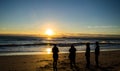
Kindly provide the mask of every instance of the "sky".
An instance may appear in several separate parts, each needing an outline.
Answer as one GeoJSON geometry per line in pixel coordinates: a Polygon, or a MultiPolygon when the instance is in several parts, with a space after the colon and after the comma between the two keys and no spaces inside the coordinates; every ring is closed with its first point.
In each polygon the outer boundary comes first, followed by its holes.
{"type": "Polygon", "coordinates": [[[78,33],[93,34],[115,34],[120,35],[120,1],[118,0],[0,0],[0,34],[42,34],[44,33],[46,29],[52,29],[55,33],[60,34],[74,33],[74,34],[78,33]]]}

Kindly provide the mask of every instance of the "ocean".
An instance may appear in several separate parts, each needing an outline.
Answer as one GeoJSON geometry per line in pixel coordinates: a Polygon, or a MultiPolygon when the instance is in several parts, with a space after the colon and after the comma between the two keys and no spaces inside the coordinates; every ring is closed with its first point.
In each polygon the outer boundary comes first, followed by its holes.
{"type": "Polygon", "coordinates": [[[51,54],[51,50],[53,46],[53,44],[57,44],[57,46],[59,49],[60,53],[68,53],[70,48],[70,45],[73,44],[74,44],[76,49],[77,49],[77,52],[85,52],[86,46],[85,44],[88,42],[90,43],[90,48],[92,52],[94,52],[95,46],[95,42],[98,41],[100,46],[100,50],[103,51],[119,50],[120,50],[120,38],[103,37],[56,37],[52,38],[48,37],[43,37],[27,36],[19,36],[11,35],[13,36],[7,35],[0,35],[0,56],[9,55],[26,55],[41,54],[51,54]]]}

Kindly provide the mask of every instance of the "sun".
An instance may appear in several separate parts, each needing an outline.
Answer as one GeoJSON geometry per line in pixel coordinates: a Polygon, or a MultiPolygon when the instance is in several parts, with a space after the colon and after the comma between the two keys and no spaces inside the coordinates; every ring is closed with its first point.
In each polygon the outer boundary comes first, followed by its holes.
{"type": "Polygon", "coordinates": [[[46,35],[51,36],[54,34],[53,30],[51,29],[47,29],[45,33],[46,35]]]}

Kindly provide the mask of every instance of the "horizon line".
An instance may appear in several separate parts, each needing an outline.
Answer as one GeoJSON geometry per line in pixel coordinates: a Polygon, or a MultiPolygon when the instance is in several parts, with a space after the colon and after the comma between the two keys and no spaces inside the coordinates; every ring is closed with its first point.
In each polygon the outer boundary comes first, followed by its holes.
{"type": "Polygon", "coordinates": [[[4,35],[15,36],[35,36],[44,37],[42,36],[47,37],[61,37],[59,36],[64,37],[77,37],[84,36],[97,37],[105,37],[109,36],[114,37],[120,37],[120,34],[99,34],[87,33],[89,34],[85,33],[70,33],[58,34],[51,36],[50,36],[43,34],[9,34],[5,33],[7,34],[1,34],[0,32],[0,37],[2,35],[6,36],[4,35]]]}

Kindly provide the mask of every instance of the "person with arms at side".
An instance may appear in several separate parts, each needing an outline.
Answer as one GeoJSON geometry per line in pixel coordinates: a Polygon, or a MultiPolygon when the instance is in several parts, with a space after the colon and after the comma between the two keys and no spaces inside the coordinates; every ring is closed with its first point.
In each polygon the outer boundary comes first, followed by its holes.
{"type": "Polygon", "coordinates": [[[95,55],[95,57],[96,67],[99,67],[99,59],[98,61],[100,52],[99,42],[96,42],[95,55]]]}
{"type": "Polygon", "coordinates": [[[53,59],[53,67],[54,71],[57,71],[57,66],[58,54],[59,50],[56,44],[55,43],[53,49],[52,47],[53,59]]]}
{"type": "Polygon", "coordinates": [[[76,54],[76,49],[72,43],[70,50],[69,48],[69,53],[70,51],[69,55],[70,65],[71,69],[74,65],[76,68],[76,60],[75,62],[76,54]]]}
{"type": "Polygon", "coordinates": [[[87,43],[86,46],[86,50],[85,55],[87,64],[86,62],[86,68],[89,68],[90,64],[90,43],[87,43]]]}

